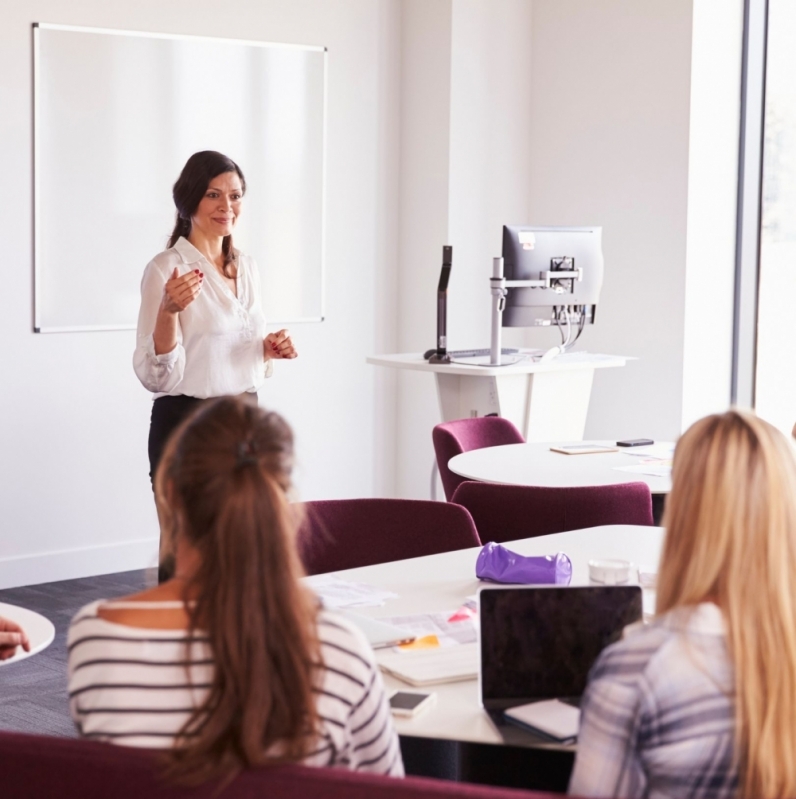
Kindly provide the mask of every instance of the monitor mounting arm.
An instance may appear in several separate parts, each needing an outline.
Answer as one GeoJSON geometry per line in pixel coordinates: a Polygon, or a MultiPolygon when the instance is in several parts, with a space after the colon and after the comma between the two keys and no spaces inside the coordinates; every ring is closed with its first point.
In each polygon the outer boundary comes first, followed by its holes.
{"type": "Polygon", "coordinates": [[[574,267],[574,258],[567,256],[551,259],[551,269],[540,273],[540,280],[506,280],[504,273],[504,257],[493,257],[493,274],[490,278],[490,292],[493,298],[491,332],[490,365],[501,366],[501,351],[502,317],[509,288],[528,288],[549,289],[561,294],[574,291],[574,282],[583,280],[583,269],[574,267]]]}

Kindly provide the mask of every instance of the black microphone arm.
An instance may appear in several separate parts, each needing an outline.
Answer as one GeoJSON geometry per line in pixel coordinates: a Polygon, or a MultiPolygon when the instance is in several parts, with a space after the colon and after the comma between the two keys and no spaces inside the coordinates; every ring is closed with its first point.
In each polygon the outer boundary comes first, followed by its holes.
{"type": "Polygon", "coordinates": [[[438,287],[437,302],[437,342],[436,351],[429,359],[429,363],[451,363],[451,359],[447,352],[447,292],[452,264],[452,246],[447,245],[443,247],[443,260],[438,287]]]}

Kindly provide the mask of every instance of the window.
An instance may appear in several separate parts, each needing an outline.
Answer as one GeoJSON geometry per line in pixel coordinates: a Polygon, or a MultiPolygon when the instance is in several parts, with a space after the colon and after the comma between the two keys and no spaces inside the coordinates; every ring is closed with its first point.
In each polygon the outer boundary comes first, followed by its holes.
{"type": "Polygon", "coordinates": [[[760,255],[758,293],[755,404],[758,414],[789,434],[796,421],[796,48],[796,2],[792,0],[768,0],[768,36],[766,60],[760,255]]]}

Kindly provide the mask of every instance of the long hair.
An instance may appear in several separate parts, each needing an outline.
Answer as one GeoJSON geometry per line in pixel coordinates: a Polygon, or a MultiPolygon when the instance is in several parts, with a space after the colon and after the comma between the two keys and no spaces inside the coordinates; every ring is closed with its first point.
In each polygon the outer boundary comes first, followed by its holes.
{"type": "MultiPolygon", "coordinates": [[[[192,227],[191,219],[203,197],[212,179],[224,173],[235,172],[241,181],[242,193],[246,193],[246,182],[240,167],[230,158],[216,151],[200,151],[190,156],[173,188],[173,199],[177,210],[175,226],[166,246],[171,249],[180,237],[189,237],[192,227]]],[[[238,252],[234,249],[231,235],[223,238],[222,251],[224,258],[224,272],[227,277],[233,277],[238,252]]]]}
{"type": "Polygon", "coordinates": [[[734,410],[697,421],[679,440],[673,463],[673,483],[663,520],[667,531],[658,578],[657,613],[713,600],[721,609],[727,625],[729,655],[734,669],[736,750],[741,777],[740,796],[773,799],[796,796],[796,556],[796,462],[790,442],[772,426],[748,412],[734,410]]]}
{"type": "Polygon", "coordinates": [[[205,702],[189,718],[169,755],[168,775],[180,781],[193,783],[233,774],[243,767],[302,760],[316,745],[319,725],[313,692],[321,660],[316,625],[316,599],[298,582],[303,573],[295,545],[296,518],[288,501],[293,448],[291,430],[282,418],[234,397],[204,402],[170,440],[156,476],[156,496],[168,536],[183,536],[199,553],[200,566],[186,589],[186,596],[196,600],[189,608],[189,640],[197,633],[207,634],[214,664],[214,676],[205,702]]]}

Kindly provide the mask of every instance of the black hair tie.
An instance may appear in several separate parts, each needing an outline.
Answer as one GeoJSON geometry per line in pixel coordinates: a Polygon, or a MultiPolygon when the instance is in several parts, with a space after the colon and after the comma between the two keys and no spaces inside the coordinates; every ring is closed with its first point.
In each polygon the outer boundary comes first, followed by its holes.
{"type": "Polygon", "coordinates": [[[249,440],[238,443],[237,452],[236,468],[248,465],[256,465],[258,461],[253,443],[249,440]]]}

